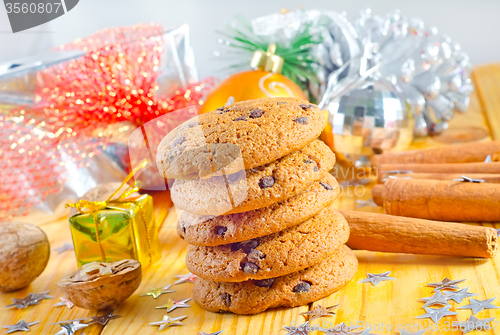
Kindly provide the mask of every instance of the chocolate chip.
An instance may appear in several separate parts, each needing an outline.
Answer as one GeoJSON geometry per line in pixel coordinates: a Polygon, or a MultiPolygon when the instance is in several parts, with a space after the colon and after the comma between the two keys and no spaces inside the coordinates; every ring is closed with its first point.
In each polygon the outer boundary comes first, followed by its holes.
{"type": "Polygon", "coordinates": [[[249,255],[248,253],[247,259],[251,261],[256,263],[261,260],[265,258],[266,256],[265,254],[258,250],[254,249],[255,250],[250,251],[249,255]]]}
{"type": "Polygon", "coordinates": [[[333,190],[332,186],[331,186],[328,184],[321,182],[320,181],[320,185],[324,187],[325,189],[330,191],[333,190]]]}
{"type": "Polygon", "coordinates": [[[234,121],[246,121],[247,119],[247,117],[243,115],[233,120],[234,121]]]}
{"type": "Polygon", "coordinates": [[[216,111],[223,111],[225,108],[225,106],[221,106],[221,107],[216,108],[216,111]]]}
{"type": "Polygon", "coordinates": [[[306,159],[305,158],[304,163],[309,164],[316,163],[312,160],[310,159],[306,159]]]}
{"type": "Polygon", "coordinates": [[[180,222],[180,226],[181,226],[183,232],[186,233],[186,226],[185,228],[186,223],[184,222],[180,222]]]}
{"type": "Polygon", "coordinates": [[[216,109],[216,112],[217,110],[219,115],[224,114],[231,111],[231,109],[224,107],[220,107],[216,109]]]}
{"type": "Polygon", "coordinates": [[[275,182],[275,179],[271,176],[267,176],[262,178],[261,178],[258,184],[261,189],[268,188],[273,186],[275,182]]]}
{"type": "Polygon", "coordinates": [[[255,286],[267,288],[271,287],[274,283],[276,279],[277,278],[269,278],[271,279],[256,280],[253,282],[255,286]]]}
{"type": "Polygon", "coordinates": [[[246,262],[243,267],[243,271],[246,273],[252,274],[256,274],[260,268],[254,263],[250,262],[246,262]]]}
{"type": "Polygon", "coordinates": [[[298,284],[293,288],[293,292],[298,293],[309,292],[311,288],[311,284],[307,282],[302,282],[298,284]]]}
{"type": "Polygon", "coordinates": [[[257,109],[253,109],[250,113],[250,118],[254,119],[256,118],[260,118],[263,114],[263,110],[259,108],[255,108],[257,109]]]}
{"type": "Polygon", "coordinates": [[[255,240],[250,240],[238,243],[238,247],[237,250],[241,250],[245,253],[248,254],[259,245],[259,243],[258,241],[254,239],[255,240]]]}
{"type": "Polygon", "coordinates": [[[308,110],[307,109],[315,107],[315,105],[311,104],[300,104],[299,107],[300,107],[304,110],[308,110]]]}
{"type": "Polygon", "coordinates": [[[220,236],[224,237],[224,236],[228,229],[227,227],[219,226],[217,226],[216,229],[216,234],[220,236]]]}
{"type": "Polygon", "coordinates": [[[220,294],[222,295],[220,296],[223,301],[225,305],[229,307],[231,304],[231,295],[227,293],[222,293],[224,294],[220,294]]]}
{"type": "Polygon", "coordinates": [[[317,165],[318,164],[316,164],[313,169],[314,172],[318,172],[319,170],[319,169],[317,165]]]}
{"type": "Polygon", "coordinates": [[[308,124],[308,118],[306,117],[299,117],[295,119],[294,118],[294,122],[298,123],[299,124],[308,124]]]}

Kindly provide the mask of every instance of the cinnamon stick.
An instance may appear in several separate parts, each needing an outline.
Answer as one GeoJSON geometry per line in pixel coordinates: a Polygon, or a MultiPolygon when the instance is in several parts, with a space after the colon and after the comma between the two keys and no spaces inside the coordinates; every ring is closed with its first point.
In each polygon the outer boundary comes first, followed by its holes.
{"type": "Polygon", "coordinates": [[[476,183],[429,180],[397,179],[389,179],[383,186],[382,194],[384,210],[386,214],[434,220],[466,222],[491,222],[500,221],[500,185],[491,183],[476,183]]]}
{"type": "Polygon", "coordinates": [[[500,174],[500,162],[486,163],[483,162],[479,163],[453,163],[431,164],[381,164],[379,173],[391,173],[391,171],[398,171],[402,173],[447,173],[466,174],[470,173],[481,174],[500,174]]]}
{"type": "Polygon", "coordinates": [[[495,256],[498,250],[498,241],[496,229],[492,228],[448,222],[433,221],[379,214],[344,210],[339,210],[349,223],[350,235],[347,246],[354,249],[366,250],[383,252],[457,256],[470,257],[485,257],[490,258],[495,256]]]}
{"type": "Polygon", "coordinates": [[[379,167],[383,164],[390,164],[429,163],[433,164],[440,163],[456,163],[479,162],[483,162],[488,155],[493,155],[500,152],[500,141],[493,141],[491,142],[486,142],[466,144],[448,146],[437,148],[418,150],[407,151],[403,152],[382,154],[373,156],[371,161],[373,167],[379,167]]]}
{"type": "MultiPolygon", "coordinates": [[[[378,182],[381,183],[385,182],[391,176],[398,178],[424,179],[435,180],[447,180],[451,181],[455,179],[461,179],[463,174],[463,173],[453,174],[455,173],[397,173],[393,174],[389,173],[378,173],[378,182]]],[[[487,183],[500,183],[500,174],[475,174],[467,173],[466,176],[470,178],[483,180],[487,183]]]]}

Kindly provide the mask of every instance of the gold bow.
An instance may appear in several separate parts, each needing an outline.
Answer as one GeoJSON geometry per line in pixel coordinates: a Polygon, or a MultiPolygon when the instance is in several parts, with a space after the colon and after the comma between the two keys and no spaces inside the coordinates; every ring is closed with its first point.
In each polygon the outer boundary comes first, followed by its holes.
{"type": "Polygon", "coordinates": [[[80,214],[92,214],[95,230],[96,240],[99,246],[102,262],[106,262],[106,257],[100,241],[99,230],[98,212],[106,208],[110,205],[118,204],[133,203],[140,207],[143,221],[144,222],[147,238],[148,248],[148,252],[150,259],[150,263],[152,260],[152,256],[150,235],[143,206],[135,200],[126,200],[133,193],[138,191],[142,184],[137,180],[134,185],[129,185],[121,195],[114,199],[117,193],[123,188],[139,169],[144,169],[149,164],[146,159],[139,163],[125,179],[118,189],[113,192],[107,200],[103,201],[96,201],[80,200],[74,204],[66,204],[66,207],[71,207],[77,209],[80,214]]]}

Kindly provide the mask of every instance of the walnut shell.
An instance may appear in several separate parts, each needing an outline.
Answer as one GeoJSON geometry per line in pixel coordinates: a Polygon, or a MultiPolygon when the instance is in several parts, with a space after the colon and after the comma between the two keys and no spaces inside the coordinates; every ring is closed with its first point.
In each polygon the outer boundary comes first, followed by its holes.
{"type": "Polygon", "coordinates": [[[50,245],[46,235],[41,229],[34,225],[26,223],[14,222],[10,222],[0,224],[0,235],[1,239],[0,248],[0,292],[10,292],[27,287],[36,278],[43,272],[48,262],[50,255],[50,245]]]}
{"type": "Polygon", "coordinates": [[[58,282],[57,285],[65,294],[68,300],[77,306],[85,309],[108,310],[114,309],[136,291],[141,282],[142,278],[141,264],[135,260],[128,259],[110,263],[90,263],[75,271],[58,282]]]}

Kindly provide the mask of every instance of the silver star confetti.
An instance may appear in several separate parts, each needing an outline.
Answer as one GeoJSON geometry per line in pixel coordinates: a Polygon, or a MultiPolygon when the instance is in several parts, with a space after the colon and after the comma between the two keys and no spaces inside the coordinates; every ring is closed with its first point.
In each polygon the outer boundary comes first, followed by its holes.
{"type": "Polygon", "coordinates": [[[54,298],[53,296],[49,296],[48,293],[51,291],[46,291],[39,294],[33,293],[33,299],[35,299],[39,301],[42,300],[48,299],[52,299],[54,298]]]}
{"type": "Polygon", "coordinates": [[[222,330],[212,333],[205,333],[200,331],[198,335],[219,335],[224,331],[222,330]]]}
{"type": "Polygon", "coordinates": [[[163,294],[171,293],[175,292],[174,290],[170,290],[168,289],[172,286],[171,285],[167,285],[166,287],[159,289],[154,288],[150,288],[150,291],[147,293],[140,295],[143,296],[151,296],[155,299],[156,299],[163,294]]]}
{"type": "Polygon", "coordinates": [[[332,316],[336,314],[332,311],[332,310],[339,306],[340,305],[329,306],[331,307],[326,307],[326,308],[320,305],[316,305],[311,311],[300,313],[300,315],[303,315],[306,320],[311,321],[318,318],[328,316],[332,316]]]}
{"type": "Polygon", "coordinates": [[[420,299],[420,301],[424,301],[426,303],[421,307],[424,308],[436,305],[449,305],[447,300],[449,299],[440,291],[437,291],[433,296],[420,299]]]}
{"type": "Polygon", "coordinates": [[[87,322],[87,324],[91,324],[98,323],[104,326],[105,325],[110,321],[110,320],[122,317],[121,315],[113,315],[113,311],[101,316],[92,316],[90,317],[91,321],[87,322]]]}
{"type": "Polygon", "coordinates": [[[86,324],[82,324],[78,321],[74,321],[71,323],[62,323],[60,324],[61,330],[54,335],[72,335],[79,330],[89,326],[86,324]]]}
{"type": "Polygon", "coordinates": [[[75,305],[72,302],[63,297],[60,297],[60,299],[61,301],[53,305],[53,307],[58,307],[65,306],[69,309],[70,309],[75,305]]]}
{"type": "Polygon", "coordinates": [[[63,253],[67,251],[74,250],[74,248],[73,244],[68,243],[64,243],[61,247],[51,249],[59,254],[63,253]]]}
{"type": "Polygon", "coordinates": [[[490,303],[497,298],[494,298],[496,297],[484,300],[477,300],[473,298],[469,298],[469,304],[464,306],[458,307],[456,308],[459,309],[470,309],[472,310],[472,314],[475,314],[484,309],[497,309],[500,307],[492,304],[490,303]]]}
{"type": "Polygon", "coordinates": [[[5,306],[5,308],[8,308],[17,307],[18,309],[27,308],[28,306],[37,304],[40,300],[35,298],[33,293],[29,293],[25,298],[20,299],[12,298],[13,304],[5,306]]]}
{"type": "Polygon", "coordinates": [[[360,332],[350,332],[347,334],[358,335],[376,335],[378,334],[370,333],[371,329],[371,327],[368,328],[360,332]]]}
{"type": "Polygon", "coordinates": [[[479,319],[473,315],[471,315],[466,321],[458,323],[458,326],[460,330],[462,330],[463,334],[476,330],[485,331],[490,330],[492,327],[488,324],[496,318],[480,319],[479,319]]]}
{"type": "Polygon", "coordinates": [[[482,183],[485,181],[482,179],[475,179],[467,177],[462,175],[460,179],[453,179],[453,181],[465,182],[474,183],[482,183]]]}
{"type": "Polygon", "coordinates": [[[421,335],[425,333],[427,331],[425,330],[424,330],[412,332],[405,330],[401,330],[400,333],[400,335],[421,335]]]}
{"type": "Polygon", "coordinates": [[[485,158],[484,163],[492,163],[492,157],[493,156],[489,155],[485,158]]]}
{"type": "Polygon", "coordinates": [[[462,303],[463,299],[466,298],[473,296],[477,296],[478,294],[468,292],[468,287],[467,287],[457,291],[445,291],[444,293],[447,299],[449,300],[453,300],[458,303],[462,303]]]}
{"type": "Polygon", "coordinates": [[[449,278],[445,277],[441,282],[435,283],[429,283],[425,286],[434,287],[433,293],[434,292],[442,290],[455,290],[460,288],[456,285],[465,281],[465,279],[459,280],[450,280],[449,278]]]}
{"type": "Polygon", "coordinates": [[[355,330],[360,327],[351,326],[347,326],[343,321],[342,323],[338,324],[331,328],[321,329],[320,330],[326,333],[324,334],[326,335],[343,335],[354,334],[350,331],[355,330]]]}
{"type": "Polygon", "coordinates": [[[431,318],[436,324],[442,318],[446,316],[457,315],[457,313],[455,312],[449,311],[450,305],[440,308],[425,308],[426,313],[422,315],[416,317],[417,319],[426,318],[431,318]]]}
{"type": "Polygon", "coordinates": [[[190,298],[187,299],[179,301],[169,299],[167,303],[167,304],[160,306],[154,308],[159,309],[167,309],[167,313],[168,313],[178,308],[187,308],[192,307],[189,305],[185,303],[188,301],[192,299],[190,298]]]}
{"type": "Polygon", "coordinates": [[[368,206],[369,207],[378,207],[378,205],[372,200],[374,199],[369,199],[367,200],[356,200],[357,206],[357,208],[360,208],[368,206]]]}
{"type": "Polygon", "coordinates": [[[32,322],[26,323],[23,319],[15,324],[10,326],[4,326],[2,327],[8,329],[8,331],[6,331],[6,335],[7,334],[19,331],[30,331],[29,327],[39,323],[39,321],[32,322]]]}
{"type": "Polygon", "coordinates": [[[380,274],[375,274],[367,273],[367,278],[360,281],[357,283],[368,283],[368,282],[372,283],[373,286],[375,286],[381,282],[384,281],[391,280],[395,280],[396,278],[387,276],[392,272],[390,271],[385,272],[380,274]]]}
{"type": "Polygon", "coordinates": [[[283,328],[289,332],[285,335],[307,335],[311,332],[315,330],[314,329],[309,323],[309,321],[306,321],[305,323],[298,326],[293,327],[291,326],[286,326],[283,328]]]}
{"type": "Polygon", "coordinates": [[[176,285],[184,283],[194,283],[197,276],[191,273],[190,273],[186,275],[176,275],[175,277],[180,279],[173,284],[176,285]]]}
{"type": "Polygon", "coordinates": [[[160,326],[159,330],[161,331],[162,330],[169,327],[174,326],[182,326],[185,324],[181,322],[178,322],[183,320],[188,317],[187,316],[183,316],[175,318],[170,317],[166,315],[165,314],[162,321],[154,322],[153,322],[148,325],[159,326],[160,326]]]}

